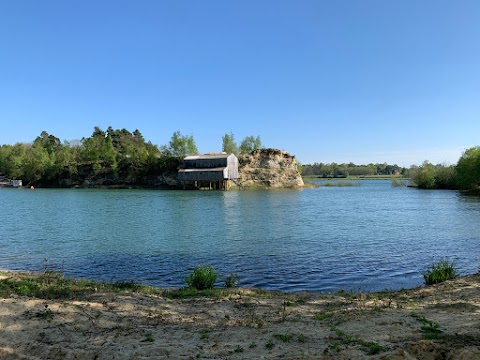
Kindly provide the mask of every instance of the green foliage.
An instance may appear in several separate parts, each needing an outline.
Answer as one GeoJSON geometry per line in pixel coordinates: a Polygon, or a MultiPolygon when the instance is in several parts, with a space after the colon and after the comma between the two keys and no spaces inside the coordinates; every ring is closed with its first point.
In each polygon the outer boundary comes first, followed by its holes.
{"type": "Polygon", "coordinates": [[[449,263],[446,259],[442,259],[436,263],[432,263],[431,267],[424,272],[423,273],[424,280],[426,285],[430,285],[440,283],[451,279],[458,278],[459,274],[453,262],[449,263]]]}
{"type": "Polygon", "coordinates": [[[226,289],[212,289],[198,290],[194,288],[184,287],[185,288],[163,290],[163,296],[173,299],[182,299],[198,297],[221,298],[230,294],[230,292],[226,289]]]}
{"type": "Polygon", "coordinates": [[[210,334],[212,331],[212,329],[210,328],[205,328],[200,331],[200,338],[203,340],[209,340],[210,334]]]}
{"type": "Polygon", "coordinates": [[[424,161],[421,166],[412,171],[411,174],[412,179],[416,185],[420,188],[426,189],[430,189],[434,188],[435,182],[435,173],[433,165],[427,161],[424,161]]]}
{"type": "Polygon", "coordinates": [[[440,189],[457,189],[458,187],[456,176],[455,166],[445,165],[441,164],[435,166],[435,188],[440,189]]]}
{"type": "Polygon", "coordinates": [[[239,150],[241,154],[248,154],[252,152],[252,151],[263,147],[261,141],[260,136],[255,137],[253,136],[246,136],[242,141],[240,145],[239,150]]]}
{"type": "Polygon", "coordinates": [[[238,287],[238,275],[233,273],[230,273],[227,277],[224,284],[226,288],[234,288],[238,287]]]}
{"type": "Polygon", "coordinates": [[[301,165],[301,176],[314,176],[324,178],[332,178],[352,176],[361,176],[359,177],[378,175],[394,175],[405,174],[406,169],[395,165],[390,165],[386,163],[380,164],[357,165],[353,163],[344,164],[330,163],[327,164],[315,162],[317,163],[301,165]]]}
{"type": "Polygon", "coordinates": [[[439,324],[431,321],[428,321],[428,322],[424,324],[421,326],[421,330],[425,335],[426,338],[432,340],[438,339],[438,338],[442,331],[439,324]]]}
{"type": "Polygon", "coordinates": [[[142,342],[154,342],[155,340],[152,334],[147,334],[143,340],[140,341],[142,342]]]}
{"type": "Polygon", "coordinates": [[[198,290],[212,289],[218,277],[218,275],[214,269],[211,265],[200,265],[199,267],[195,267],[191,273],[186,277],[184,279],[188,287],[198,290]]]}
{"type": "Polygon", "coordinates": [[[242,346],[238,345],[237,345],[234,350],[235,353],[240,353],[244,352],[244,348],[242,346]]]}
{"type": "Polygon", "coordinates": [[[455,167],[453,166],[442,164],[433,165],[427,161],[424,161],[421,166],[412,166],[409,171],[410,176],[418,188],[427,189],[453,189],[457,187],[456,180],[455,167]]]}
{"type": "Polygon", "coordinates": [[[278,339],[284,342],[288,342],[292,339],[293,335],[291,334],[285,333],[283,334],[274,334],[273,336],[278,339]]]}
{"type": "MultiPolygon", "coordinates": [[[[136,130],[132,133],[125,129],[115,130],[110,126],[106,132],[96,126],[91,136],[78,141],[60,143],[59,139],[44,131],[30,144],[0,145],[0,174],[13,179],[23,179],[25,183],[32,182],[43,185],[57,186],[62,179],[70,178],[72,182],[81,183],[87,178],[92,176],[101,176],[112,179],[122,178],[135,183],[139,177],[170,171],[176,171],[180,161],[172,155],[172,151],[179,150],[174,148],[170,150],[165,146],[162,153],[157,146],[145,141],[140,131],[136,130]]],[[[192,137],[183,137],[177,132],[174,137],[173,146],[181,146],[182,142],[186,143],[186,151],[197,151],[192,137]]]]}
{"type": "Polygon", "coordinates": [[[440,335],[442,332],[442,330],[439,324],[429,320],[425,318],[425,316],[414,313],[411,313],[410,316],[414,318],[420,322],[422,324],[420,329],[424,334],[426,339],[434,340],[438,339],[440,335]]]}
{"type": "Polygon", "coordinates": [[[331,312],[327,312],[323,313],[319,313],[315,314],[313,318],[316,320],[321,321],[328,321],[332,319],[334,314],[331,312]]]}
{"type": "Polygon", "coordinates": [[[229,134],[225,134],[222,138],[222,151],[227,153],[228,154],[232,153],[236,155],[238,155],[238,147],[235,141],[234,135],[235,134],[231,133],[229,134]]]}
{"type": "Polygon", "coordinates": [[[127,292],[140,292],[146,294],[161,294],[162,290],[132,282],[107,283],[103,282],[98,282],[82,279],[78,280],[74,279],[65,278],[62,273],[55,270],[46,265],[45,271],[41,275],[21,274],[7,274],[5,279],[0,280],[0,297],[6,297],[12,294],[45,299],[67,299],[76,298],[100,291],[127,292]]]}
{"type": "Polygon", "coordinates": [[[189,135],[183,136],[180,131],[176,131],[172,136],[167,149],[173,157],[179,158],[183,158],[188,155],[197,154],[198,152],[193,136],[187,136],[189,135]]]}
{"type": "Polygon", "coordinates": [[[460,188],[464,190],[474,190],[480,188],[480,146],[476,146],[468,149],[464,152],[458,162],[456,167],[457,183],[460,188]]]}
{"type": "Polygon", "coordinates": [[[352,344],[361,346],[366,353],[370,355],[378,354],[379,352],[383,351],[383,347],[379,344],[374,342],[367,341],[362,339],[357,336],[353,336],[348,334],[341,330],[335,328],[335,333],[343,344],[348,345],[352,344]]]}

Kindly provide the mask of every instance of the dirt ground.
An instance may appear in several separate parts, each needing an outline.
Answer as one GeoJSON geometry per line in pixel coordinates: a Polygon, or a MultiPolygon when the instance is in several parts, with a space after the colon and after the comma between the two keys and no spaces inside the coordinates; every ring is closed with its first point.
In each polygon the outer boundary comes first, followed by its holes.
{"type": "Polygon", "coordinates": [[[96,293],[81,300],[43,300],[14,295],[0,299],[0,360],[35,359],[263,359],[480,359],[480,273],[432,286],[397,292],[371,293],[340,293],[331,294],[304,292],[292,294],[241,289],[235,289],[220,298],[196,298],[174,299],[161,296],[135,293],[96,293]]]}

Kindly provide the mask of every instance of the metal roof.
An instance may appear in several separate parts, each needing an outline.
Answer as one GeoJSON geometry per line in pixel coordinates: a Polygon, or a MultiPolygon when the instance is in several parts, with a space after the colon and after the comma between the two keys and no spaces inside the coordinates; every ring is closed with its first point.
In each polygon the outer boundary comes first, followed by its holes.
{"type": "Polygon", "coordinates": [[[227,168],[225,167],[219,167],[215,168],[196,168],[180,169],[177,171],[182,172],[217,172],[222,171],[227,168]]]}
{"type": "Polygon", "coordinates": [[[208,159],[213,159],[222,158],[220,159],[228,158],[228,157],[233,154],[220,153],[218,154],[211,154],[197,155],[193,155],[185,157],[184,160],[189,160],[208,159]]]}

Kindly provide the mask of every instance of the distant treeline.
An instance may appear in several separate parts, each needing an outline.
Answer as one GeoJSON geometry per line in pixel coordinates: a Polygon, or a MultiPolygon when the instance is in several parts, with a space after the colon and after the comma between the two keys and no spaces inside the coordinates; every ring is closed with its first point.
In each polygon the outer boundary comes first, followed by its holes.
{"type": "MultiPolygon", "coordinates": [[[[199,153],[193,136],[183,135],[178,131],[173,134],[169,143],[161,146],[154,145],[150,141],[146,141],[138,129],[132,132],[125,129],[114,129],[110,127],[105,131],[96,126],[91,136],[77,141],[70,142],[66,141],[62,142],[59,138],[44,131],[31,143],[18,143],[14,145],[0,145],[0,175],[13,179],[22,179],[26,183],[38,183],[55,186],[59,179],[74,178],[80,181],[87,176],[108,174],[110,178],[128,180],[132,182],[142,177],[176,171],[184,156],[199,153]]],[[[250,152],[261,145],[260,137],[248,136],[237,147],[233,133],[224,135],[222,150],[238,154],[250,152]]]]}
{"type": "Polygon", "coordinates": [[[420,166],[412,166],[409,168],[400,167],[396,165],[380,164],[356,165],[352,163],[346,164],[338,164],[334,163],[328,164],[318,163],[303,165],[301,167],[301,174],[304,176],[315,176],[327,178],[355,176],[388,175],[400,175],[411,178],[413,182],[417,187],[425,189],[457,189],[471,191],[476,191],[480,189],[480,145],[466,150],[455,165],[437,164],[435,165],[425,160],[420,166]]]}
{"type": "Polygon", "coordinates": [[[350,176],[360,176],[383,175],[406,175],[407,168],[403,168],[396,165],[390,165],[386,163],[380,164],[357,165],[353,163],[344,164],[330,163],[326,164],[322,163],[314,163],[314,164],[301,165],[301,176],[316,176],[326,178],[344,178],[350,176]]]}

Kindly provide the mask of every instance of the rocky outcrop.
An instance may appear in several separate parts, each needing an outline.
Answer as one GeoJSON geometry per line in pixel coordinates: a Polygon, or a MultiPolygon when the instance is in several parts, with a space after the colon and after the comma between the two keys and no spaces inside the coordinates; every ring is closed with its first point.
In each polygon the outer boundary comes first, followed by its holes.
{"type": "Polygon", "coordinates": [[[238,186],[247,188],[252,187],[291,188],[304,187],[302,178],[297,168],[296,158],[285,151],[269,148],[265,149],[258,149],[247,155],[239,155],[239,176],[236,182],[238,186]]]}

